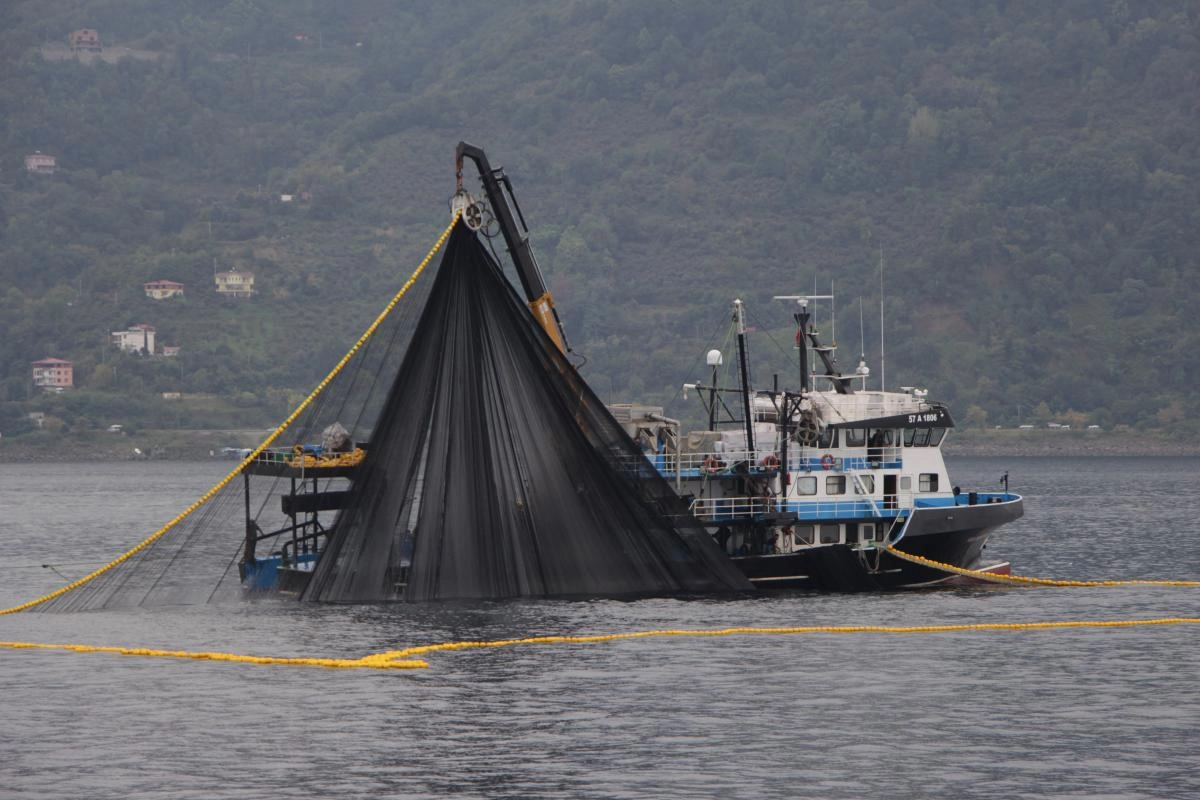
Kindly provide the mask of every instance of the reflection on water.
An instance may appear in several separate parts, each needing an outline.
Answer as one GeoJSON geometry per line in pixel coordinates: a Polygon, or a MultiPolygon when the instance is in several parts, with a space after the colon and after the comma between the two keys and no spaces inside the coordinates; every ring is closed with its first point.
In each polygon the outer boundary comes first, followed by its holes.
{"type": "MultiPolygon", "coordinates": [[[[714,639],[658,639],[431,654],[429,671],[384,673],[264,667],[46,652],[0,651],[5,726],[0,728],[0,797],[13,797],[659,797],[1061,796],[1183,797],[1200,793],[1193,765],[1200,736],[1200,658],[1195,627],[972,633],[743,636],[714,639]]],[[[737,601],[519,602],[370,607],[301,605],[275,600],[182,608],[0,618],[0,639],[225,651],[265,655],[350,657],[429,642],[674,628],[860,624],[900,624],[1200,616],[1200,590],[1124,587],[1116,589],[987,589],[864,595],[793,594],[737,601]]],[[[1079,578],[1200,576],[1196,549],[1198,459],[1009,459],[958,459],[951,464],[956,484],[990,489],[1008,469],[1014,490],[1026,495],[1026,517],[994,537],[988,555],[1011,560],[1021,574],[1079,578]]],[[[1,599],[6,607],[62,585],[44,562],[73,578],[153,531],[217,479],[230,464],[0,465],[1,599]]]]}

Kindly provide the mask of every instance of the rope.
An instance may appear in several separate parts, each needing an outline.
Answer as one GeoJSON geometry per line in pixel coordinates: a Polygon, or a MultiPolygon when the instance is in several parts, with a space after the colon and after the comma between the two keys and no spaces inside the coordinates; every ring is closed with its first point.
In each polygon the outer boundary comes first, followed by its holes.
{"type": "Polygon", "coordinates": [[[412,286],[449,236],[458,220],[457,213],[448,227],[444,230],[428,253],[396,294],[358,340],[318,385],[263,442],[241,461],[239,465],[196,501],[152,535],[105,565],[55,591],[25,603],[0,610],[0,616],[23,611],[61,596],[89,582],[128,560],[154,543],[207,502],[236,477],[280,436],[309,406],[315,399],[342,370],[363,345],[370,338],[412,286]]]}
{"type": "Polygon", "coordinates": [[[1136,620],[1059,621],[1020,623],[984,623],[919,626],[885,626],[871,625],[849,626],[743,627],[709,630],[658,630],[590,636],[549,636],[479,642],[457,642],[420,646],[377,654],[376,658],[385,663],[392,659],[402,659],[434,652],[480,649],[536,644],[574,644],[618,641],[658,637],[682,637],[709,638],[739,635],[789,635],[818,633],[833,634],[872,633],[894,634],[990,631],[1008,631],[1083,628],[1117,628],[1162,625],[1200,624],[1200,618],[1160,618],[1136,620]]]}
{"type": "Polygon", "coordinates": [[[427,668],[427,662],[412,657],[430,653],[498,648],[527,645],[599,643],[652,638],[712,638],[745,635],[847,634],[866,633],[899,634],[999,631],[1017,631],[1098,628],[1102,629],[1178,625],[1200,625],[1200,618],[1171,617],[1153,619],[1057,621],[1012,623],[974,623],[916,626],[886,626],[876,625],[777,627],[739,627],[705,630],[670,629],[583,636],[546,636],[488,641],[446,642],[372,654],[356,659],[267,657],[210,652],[175,651],[66,644],[44,644],[17,642],[0,642],[0,648],[60,650],[75,652],[115,653],[123,655],[258,664],[263,665],[310,666],[333,668],[399,669],[427,668]]]}
{"type": "Polygon", "coordinates": [[[885,545],[885,550],[892,555],[909,562],[931,567],[947,572],[998,583],[1062,587],[1104,587],[1138,585],[1190,587],[1200,587],[1200,581],[1172,580],[1106,580],[1094,581],[1060,580],[996,574],[964,568],[904,552],[885,545]]]}
{"type": "Polygon", "coordinates": [[[252,656],[215,652],[172,651],[141,648],[131,648],[69,644],[50,644],[19,642],[0,642],[0,648],[21,649],[60,650],[83,653],[111,653],[130,656],[153,657],[256,664],[261,665],[312,666],[331,668],[412,669],[427,668],[427,663],[420,660],[405,660],[391,659],[381,663],[374,655],[356,659],[313,658],[296,658],[252,656]]]}

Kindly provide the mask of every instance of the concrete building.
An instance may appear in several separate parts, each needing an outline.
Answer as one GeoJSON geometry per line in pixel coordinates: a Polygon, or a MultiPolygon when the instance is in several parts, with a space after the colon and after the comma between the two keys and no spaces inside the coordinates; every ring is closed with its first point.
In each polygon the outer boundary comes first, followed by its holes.
{"type": "Polygon", "coordinates": [[[46,358],[39,361],[32,362],[32,376],[34,385],[49,391],[59,391],[70,388],[74,388],[73,379],[73,362],[55,358],[46,358]]]}
{"type": "Polygon", "coordinates": [[[25,156],[25,167],[28,172],[39,174],[54,174],[56,170],[56,157],[52,155],[44,154],[39,151],[33,153],[25,156]]]}
{"type": "Polygon", "coordinates": [[[98,53],[102,52],[102,45],[100,37],[98,33],[95,29],[80,29],[70,33],[68,37],[68,42],[73,53],[98,53]]]}
{"type": "Polygon", "coordinates": [[[226,272],[219,272],[214,275],[217,294],[235,297],[250,297],[255,293],[254,282],[254,273],[240,272],[236,270],[231,270],[226,272]]]}
{"type": "Polygon", "coordinates": [[[146,324],[137,324],[124,331],[112,332],[111,337],[112,343],[123,351],[143,355],[153,355],[155,351],[155,339],[156,331],[154,327],[146,324]]]}

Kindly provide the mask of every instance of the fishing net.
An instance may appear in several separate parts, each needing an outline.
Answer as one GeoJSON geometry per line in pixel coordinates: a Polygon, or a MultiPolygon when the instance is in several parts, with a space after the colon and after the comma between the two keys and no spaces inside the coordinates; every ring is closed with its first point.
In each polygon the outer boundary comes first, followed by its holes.
{"type": "Polygon", "coordinates": [[[438,269],[419,280],[308,408],[288,425],[276,444],[247,463],[193,513],[122,564],[38,607],[52,611],[208,602],[242,596],[239,563],[274,554],[294,566],[309,566],[294,589],[306,600],[337,602],[567,596],[610,596],[747,591],[750,587],[538,325],[479,238],[461,223],[455,226],[438,269]]]}
{"type": "Polygon", "coordinates": [[[409,600],[731,591],[750,587],[733,567],[538,325],[476,236],[460,225],[450,238],[439,275],[375,431],[370,451],[332,544],[319,563],[304,595],[308,599],[361,602],[403,598],[409,600]]]}
{"type": "MultiPolygon", "coordinates": [[[[332,529],[334,513],[307,515],[301,530],[284,510],[289,498],[324,496],[349,489],[351,469],[308,468],[318,460],[313,453],[323,453],[325,432],[339,425],[355,446],[367,445],[439,267],[422,263],[341,366],[300,412],[285,422],[268,448],[237,465],[226,479],[150,543],[107,571],[43,603],[32,606],[31,610],[68,611],[189,604],[239,600],[243,595],[239,563],[244,559],[248,526],[257,535],[256,556],[267,556],[288,547],[302,555],[317,543],[313,534],[332,529]]],[[[297,331],[297,346],[304,346],[303,326],[297,331]]],[[[304,322],[308,326],[320,324],[319,318],[304,322]]]]}

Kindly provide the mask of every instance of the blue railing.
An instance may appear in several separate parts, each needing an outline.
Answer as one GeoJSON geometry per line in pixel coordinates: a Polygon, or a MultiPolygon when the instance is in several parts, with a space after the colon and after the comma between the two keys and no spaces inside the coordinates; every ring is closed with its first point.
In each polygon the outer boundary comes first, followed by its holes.
{"type": "Polygon", "coordinates": [[[918,497],[915,502],[916,508],[935,508],[977,505],[993,503],[1011,502],[1020,499],[1019,495],[1001,492],[964,492],[955,496],[949,497],[918,497]]]}
{"type": "Polygon", "coordinates": [[[700,519],[713,522],[759,519],[784,513],[794,513],[801,522],[853,519],[893,519],[908,512],[903,509],[880,509],[878,514],[869,500],[813,501],[781,501],[768,498],[748,497],[722,497],[718,498],[699,498],[694,501],[691,508],[693,514],[700,519]]]}

